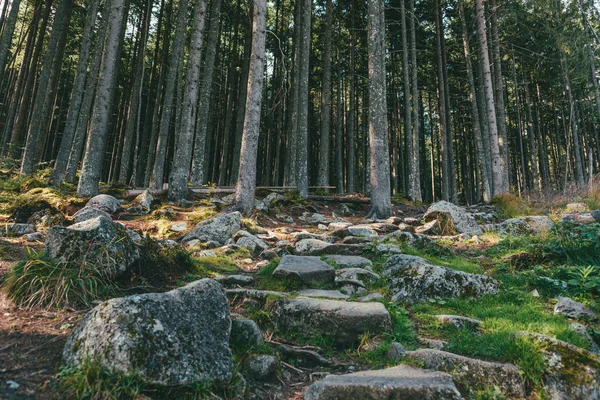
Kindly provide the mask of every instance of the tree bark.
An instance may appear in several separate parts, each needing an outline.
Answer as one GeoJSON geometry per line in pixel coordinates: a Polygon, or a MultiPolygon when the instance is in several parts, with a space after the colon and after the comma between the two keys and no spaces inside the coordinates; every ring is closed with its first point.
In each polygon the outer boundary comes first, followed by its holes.
{"type": "Polygon", "coordinates": [[[309,70],[311,39],[311,26],[312,0],[302,0],[300,4],[301,8],[301,23],[300,28],[301,36],[301,40],[299,48],[300,52],[298,56],[298,100],[297,151],[297,179],[298,189],[300,197],[305,198],[308,196],[308,120],[309,98],[309,70]]]}
{"type": "Polygon", "coordinates": [[[412,146],[411,163],[414,165],[413,170],[413,199],[418,202],[422,201],[421,180],[420,157],[420,137],[419,106],[418,71],[416,43],[416,33],[414,7],[414,0],[409,0],[409,20],[410,42],[412,82],[411,85],[412,92],[411,96],[412,102],[412,131],[411,138],[412,146]]]}
{"type": "MultiPolygon", "coordinates": [[[[0,82],[2,81],[6,64],[8,57],[19,12],[20,4],[20,0],[12,0],[11,8],[7,18],[6,19],[4,24],[4,28],[0,37],[0,82]]],[[[8,4],[8,0],[4,0],[7,2],[8,4]]]]}
{"type": "Polygon", "coordinates": [[[323,83],[321,103],[320,150],[318,177],[318,186],[329,186],[330,147],[331,104],[331,95],[332,91],[331,78],[331,60],[333,13],[333,4],[332,0],[327,0],[326,8],[326,25],[324,37],[323,70],[323,83]]]}

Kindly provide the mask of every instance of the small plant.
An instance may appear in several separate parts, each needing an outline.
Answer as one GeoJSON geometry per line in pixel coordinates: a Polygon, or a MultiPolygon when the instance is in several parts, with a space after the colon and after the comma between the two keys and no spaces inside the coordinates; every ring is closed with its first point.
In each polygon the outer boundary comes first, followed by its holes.
{"type": "Polygon", "coordinates": [[[574,292],[578,295],[596,294],[600,292],[600,269],[595,266],[591,265],[584,267],[575,267],[571,272],[572,278],[567,282],[571,287],[573,292],[574,292]]]}
{"type": "Polygon", "coordinates": [[[17,305],[30,308],[35,307],[60,308],[66,306],[89,306],[93,300],[98,299],[103,294],[108,294],[116,292],[116,286],[105,279],[83,267],[78,268],[64,264],[57,264],[46,258],[41,254],[33,251],[29,251],[27,260],[18,263],[7,273],[2,288],[17,305]]]}

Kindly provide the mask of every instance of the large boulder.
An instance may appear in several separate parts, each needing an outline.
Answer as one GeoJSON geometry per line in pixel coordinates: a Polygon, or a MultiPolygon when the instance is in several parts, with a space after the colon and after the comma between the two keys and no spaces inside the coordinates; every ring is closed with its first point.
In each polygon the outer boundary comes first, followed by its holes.
{"type": "Polygon", "coordinates": [[[442,231],[445,233],[466,233],[472,235],[479,235],[483,233],[482,229],[477,224],[473,216],[462,208],[446,201],[441,201],[431,205],[423,217],[427,222],[437,218],[440,222],[442,231]]]}
{"type": "Polygon", "coordinates": [[[112,219],[109,213],[100,209],[88,206],[86,206],[79,210],[74,214],[72,218],[75,223],[79,223],[87,220],[96,218],[101,216],[107,218],[112,219]]]}
{"type": "Polygon", "coordinates": [[[112,299],[101,304],[89,312],[75,328],[67,340],[63,355],[67,365],[81,365],[87,358],[97,362],[110,371],[135,374],[148,383],[162,385],[188,385],[209,381],[226,382],[232,377],[233,362],[229,344],[230,320],[229,307],[223,291],[218,283],[209,279],[204,279],[165,293],[152,293],[112,299]]]}
{"type": "Polygon", "coordinates": [[[130,206],[127,211],[133,213],[142,215],[147,214],[151,211],[151,207],[153,199],[153,197],[148,189],[147,189],[135,198],[132,202],[130,206]]]}
{"type": "Polygon", "coordinates": [[[290,278],[298,280],[306,284],[314,284],[318,285],[322,284],[333,283],[335,276],[335,272],[333,268],[324,262],[319,257],[313,256],[299,256],[285,255],[280,261],[277,267],[273,272],[273,276],[290,278]]]}
{"type": "Polygon", "coordinates": [[[114,197],[110,195],[105,194],[101,194],[92,198],[87,202],[86,207],[90,207],[98,209],[103,211],[109,214],[112,214],[119,210],[121,207],[119,200],[114,197]]]}
{"type": "Polygon", "coordinates": [[[25,223],[16,223],[12,224],[8,224],[5,229],[9,234],[11,236],[16,236],[18,237],[35,232],[36,231],[36,227],[34,225],[25,223]]]}
{"type": "Polygon", "coordinates": [[[232,212],[234,213],[224,214],[212,219],[207,220],[202,222],[198,225],[190,232],[181,238],[181,242],[187,242],[196,239],[205,242],[213,241],[223,245],[237,232],[241,229],[241,214],[238,212],[232,212]]]}
{"type": "Polygon", "coordinates": [[[262,240],[246,231],[240,230],[234,236],[234,240],[236,240],[236,245],[248,249],[253,255],[258,255],[270,247],[262,240]]]}
{"type": "Polygon", "coordinates": [[[344,375],[330,375],[310,386],[304,395],[303,400],[339,400],[343,399],[400,400],[460,400],[464,399],[453,382],[452,376],[446,373],[421,369],[406,365],[400,365],[389,369],[365,371],[344,375]]]}
{"type": "Polygon", "coordinates": [[[361,255],[364,249],[364,245],[360,244],[346,244],[330,243],[316,239],[304,239],[298,241],[295,245],[295,250],[296,254],[309,256],[330,255],[361,255]]]}
{"type": "Polygon", "coordinates": [[[123,226],[113,223],[109,217],[100,216],[67,227],[57,226],[51,228],[46,235],[46,255],[55,262],[71,265],[75,268],[82,268],[110,279],[114,278],[125,272],[135,262],[140,258],[139,249],[123,226]]]}
{"type": "Polygon", "coordinates": [[[512,398],[522,398],[526,397],[526,391],[525,384],[520,374],[519,370],[515,365],[502,363],[490,362],[469,358],[435,349],[420,349],[420,350],[404,353],[408,358],[417,362],[425,368],[440,371],[447,372],[453,375],[457,384],[465,390],[462,392],[468,392],[469,388],[492,387],[499,387],[506,396],[512,398]]]}
{"type": "Polygon", "coordinates": [[[294,299],[281,299],[273,305],[273,318],[277,331],[288,333],[300,333],[305,336],[319,334],[334,338],[337,345],[344,346],[358,343],[363,335],[368,332],[372,335],[376,335],[391,331],[392,327],[391,317],[384,305],[380,303],[368,303],[348,302],[333,300],[323,300],[311,298],[296,298],[294,299]]]}
{"type": "Polygon", "coordinates": [[[385,264],[383,274],[388,278],[393,301],[412,303],[426,301],[430,299],[458,297],[476,297],[488,294],[494,294],[498,292],[498,282],[490,277],[453,270],[445,267],[434,265],[421,257],[406,255],[396,255],[389,258],[385,264]]]}
{"type": "Polygon", "coordinates": [[[492,224],[484,226],[485,231],[508,235],[517,235],[540,234],[550,231],[555,225],[553,221],[547,216],[526,216],[528,217],[510,218],[498,224],[492,224]]]}
{"type": "Polygon", "coordinates": [[[361,268],[370,269],[373,265],[372,261],[364,257],[358,256],[329,255],[324,257],[326,260],[334,262],[338,267],[349,268],[361,268]]]}
{"type": "Polygon", "coordinates": [[[554,313],[564,315],[570,318],[579,319],[587,319],[593,321],[598,320],[598,316],[591,310],[582,304],[571,299],[567,297],[559,296],[557,303],[554,308],[554,313]]]}
{"type": "Polygon", "coordinates": [[[518,332],[516,336],[537,342],[542,346],[546,368],[543,377],[543,386],[548,398],[554,400],[600,400],[600,358],[592,353],[573,345],[546,335],[528,332],[518,332]]]}

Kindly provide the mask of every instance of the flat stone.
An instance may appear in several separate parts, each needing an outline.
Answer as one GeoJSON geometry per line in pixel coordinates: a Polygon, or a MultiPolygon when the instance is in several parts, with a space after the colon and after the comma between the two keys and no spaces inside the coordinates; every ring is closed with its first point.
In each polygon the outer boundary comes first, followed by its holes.
{"type": "Polygon", "coordinates": [[[328,225],[328,230],[333,232],[345,229],[353,225],[349,222],[333,222],[328,225]]]}
{"type": "Polygon", "coordinates": [[[421,226],[419,226],[415,228],[415,232],[422,235],[437,235],[441,233],[441,229],[440,224],[438,220],[433,220],[428,222],[421,226]]]}
{"type": "Polygon", "coordinates": [[[435,317],[443,324],[447,324],[452,325],[459,329],[468,329],[474,332],[479,332],[483,325],[483,321],[476,319],[462,316],[452,315],[436,315],[435,317]]]}
{"type": "Polygon", "coordinates": [[[365,371],[344,375],[330,375],[310,386],[304,395],[303,400],[340,400],[344,399],[403,400],[460,400],[464,399],[453,383],[452,376],[446,373],[421,369],[406,365],[400,365],[389,369],[365,371]]]}
{"type": "Polygon", "coordinates": [[[39,242],[44,241],[44,235],[40,232],[35,232],[26,235],[26,240],[29,242],[39,242]]]}
{"type": "Polygon", "coordinates": [[[179,222],[181,223],[177,223],[170,226],[170,231],[178,233],[182,232],[186,230],[187,230],[188,226],[186,222],[179,222]]]}
{"type": "Polygon", "coordinates": [[[298,295],[306,297],[315,298],[321,298],[337,300],[345,300],[351,297],[342,293],[338,290],[332,290],[310,289],[306,290],[302,290],[297,292],[298,295]]]}
{"type": "Polygon", "coordinates": [[[14,236],[18,236],[18,237],[35,232],[36,230],[35,226],[31,224],[21,223],[15,223],[11,225],[8,225],[8,230],[10,235],[14,236]]]}
{"type": "Polygon", "coordinates": [[[344,346],[358,343],[363,335],[368,332],[372,335],[376,335],[386,332],[390,332],[392,328],[391,316],[383,304],[379,303],[364,303],[306,298],[297,298],[293,299],[282,299],[276,302],[273,309],[273,317],[277,332],[293,332],[308,336],[316,334],[320,334],[333,337],[337,345],[344,346]]]}
{"type": "Polygon", "coordinates": [[[299,280],[304,283],[317,285],[331,283],[335,280],[335,272],[333,268],[324,262],[319,257],[309,256],[297,256],[285,255],[280,261],[277,267],[273,273],[273,276],[282,277],[290,277],[299,280]]]}
{"type": "Polygon", "coordinates": [[[579,319],[587,319],[593,321],[598,320],[598,316],[592,311],[586,307],[582,304],[571,299],[567,297],[559,296],[557,303],[554,308],[554,313],[564,315],[570,318],[579,319]]]}
{"type": "Polygon", "coordinates": [[[365,269],[359,268],[345,268],[343,269],[339,269],[335,271],[336,277],[341,280],[355,280],[360,281],[364,284],[368,284],[373,283],[380,279],[379,275],[371,271],[365,269]]]}
{"type": "Polygon", "coordinates": [[[424,368],[447,372],[453,375],[456,382],[462,387],[477,389],[481,387],[499,387],[502,392],[508,397],[513,398],[522,398],[526,397],[526,391],[525,384],[520,374],[519,370],[515,365],[502,363],[490,362],[466,357],[438,350],[430,349],[421,349],[416,351],[406,352],[407,357],[422,364],[424,368]]]}
{"type": "Polygon", "coordinates": [[[295,254],[308,256],[331,255],[357,255],[361,254],[364,248],[364,245],[356,244],[333,244],[317,239],[305,239],[298,241],[295,245],[295,254]]]}
{"type": "Polygon", "coordinates": [[[399,246],[392,244],[377,244],[375,248],[376,252],[382,254],[402,254],[402,250],[399,246]]]}
{"type": "Polygon", "coordinates": [[[554,223],[548,216],[528,216],[526,217],[514,218],[508,219],[498,224],[485,225],[484,230],[488,232],[493,232],[501,234],[516,235],[541,234],[549,231],[554,227],[554,223]]]}
{"type": "Polygon", "coordinates": [[[331,255],[328,255],[324,257],[327,260],[333,261],[337,266],[345,268],[359,268],[370,269],[372,265],[372,261],[364,257],[358,256],[331,255]]]}
{"type": "Polygon", "coordinates": [[[473,235],[479,235],[483,233],[482,229],[477,224],[472,215],[462,208],[446,201],[441,201],[431,205],[428,209],[424,216],[425,221],[430,221],[434,219],[440,220],[441,230],[445,233],[452,233],[453,231],[457,233],[467,233],[473,235]]]}
{"type": "Polygon", "coordinates": [[[227,276],[223,276],[215,278],[215,280],[224,285],[229,286],[233,286],[237,285],[242,286],[251,286],[254,282],[254,278],[250,276],[244,275],[231,275],[227,276]]]}
{"type": "Polygon", "coordinates": [[[187,242],[193,239],[197,239],[204,242],[213,241],[217,242],[222,246],[238,231],[241,229],[241,215],[238,211],[233,213],[225,214],[219,216],[215,218],[204,221],[199,224],[190,232],[180,239],[181,242],[187,242]]]}
{"type": "Polygon", "coordinates": [[[368,302],[375,301],[384,300],[385,298],[381,293],[375,292],[359,298],[358,297],[357,301],[362,302],[368,302]]]}

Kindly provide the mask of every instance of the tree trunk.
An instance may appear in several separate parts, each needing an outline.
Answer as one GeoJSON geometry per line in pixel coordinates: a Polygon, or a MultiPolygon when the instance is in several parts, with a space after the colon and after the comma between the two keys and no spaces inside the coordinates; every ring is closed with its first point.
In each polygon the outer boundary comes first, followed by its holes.
{"type": "Polygon", "coordinates": [[[333,5],[332,0],[327,0],[326,8],[326,25],[324,37],[325,45],[323,56],[323,83],[321,103],[320,152],[318,176],[318,186],[329,186],[330,143],[331,106],[331,95],[332,91],[331,80],[331,59],[332,37],[333,13],[333,5]]]}
{"type": "Polygon", "coordinates": [[[350,14],[351,22],[349,59],[349,94],[348,99],[349,107],[348,114],[346,118],[347,128],[347,136],[346,149],[347,159],[346,180],[347,178],[346,189],[347,193],[356,193],[355,177],[356,159],[355,151],[356,131],[355,127],[356,115],[355,91],[356,85],[356,65],[355,67],[356,59],[355,49],[356,43],[355,20],[355,1],[351,0],[351,7],[350,14]]]}
{"type": "Polygon", "coordinates": [[[576,179],[577,185],[580,189],[585,187],[585,181],[583,167],[583,159],[577,123],[576,117],[575,106],[571,88],[571,84],[566,62],[564,55],[561,53],[561,65],[563,72],[565,83],[565,90],[569,106],[569,116],[573,140],[573,148],[575,155],[576,179]]]}
{"type": "Polygon", "coordinates": [[[267,5],[266,0],[254,0],[254,7],[252,45],[251,57],[249,73],[243,135],[241,147],[238,177],[234,199],[234,207],[245,214],[250,214],[254,208],[256,184],[256,171],[258,143],[260,130],[261,107],[263,90],[265,57],[266,25],[266,17],[267,5]]]}
{"type": "Polygon", "coordinates": [[[410,16],[409,20],[410,42],[411,62],[412,82],[411,84],[412,92],[411,96],[412,100],[412,129],[411,140],[412,144],[411,148],[412,152],[410,162],[413,166],[413,199],[418,202],[422,201],[421,180],[420,157],[420,135],[419,112],[419,106],[418,71],[416,43],[416,33],[414,7],[414,0],[409,0],[409,12],[410,16]]]}
{"type": "Polygon", "coordinates": [[[492,180],[493,184],[492,195],[500,195],[505,192],[500,154],[498,128],[496,118],[495,105],[493,91],[492,77],[489,58],[489,53],[487,41],[484,11],[482,0],[475,0],[476,10],[477,30],[480,48],[481,63],[483,70],[483,82],[484,94],[487,107],[487,117],[491,155],[492,169],[492,180]]]}
{"type": "MultiPolygon", "coordinates": [[[[4,28],[0,37],[0,82],[2,81],[8,57],[19,12],[20,4],[20,0],[12,0],[11,8],[7,18],[4,24],[4,28]]],[[[7,2],[8,4],[8,0],[4,0],[7,2]]]]}
{"type": "Polygon", "coordinates": [[[309,69],[311,41],[311,26],[312,0],[302,0],[300,4],[301,10],[301,23],[300,27],[301,35],[301,42],[299,47],[298,64],[298,90],[297,155],[297,179],[298,189],[300,197],[305,198],[308,196],[308,120],[309,98],[309,69]]]}
{"type": "Polygon", "coordinates": [[[82,171],[77,190],[78,197],[90,197],[98,194],[98,186],[101,175],[109,121],[112,104],[118,64],[122,39],[124,32],[123,26],[126,22],[127,7],[126,0],[112,0],[108,20],[108,28],[105,42],[104,51],[92,116],[92,122],[82,166],[82,171]]]}
{"type": "Polygon", "coordinates": [[[176,136],[175,151],[176,157],[173,158],[172,169],[169,181],[169,192],[168,197],[172,200],[181,201],[188,195],[188,183],[192,158],[194,137],[194,128],[196,116],[199,87],[202,46],[206,16],[206,0],[197,0],[194,11],[193,27],[185,83],[181,115],[181,125],[176,136]]]}
{"type": "Polygon", "coordinates": [[[368,46],[369,94],[369,125],[371,206],[369,217],[375,219],[384,219],[392,216],[388,138],[386,91],[385,46],[385,31],[384,0],[379,0],[369,1],[368,8],[368,46]]]}

